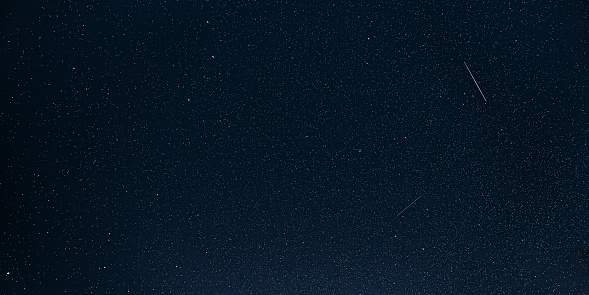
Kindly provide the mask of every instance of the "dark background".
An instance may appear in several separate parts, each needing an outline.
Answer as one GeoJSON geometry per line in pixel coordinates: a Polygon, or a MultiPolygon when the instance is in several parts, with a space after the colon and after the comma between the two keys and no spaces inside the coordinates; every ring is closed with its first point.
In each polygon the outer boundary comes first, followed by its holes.
{"type": "Polygon", "coordinates": [[[0,294],[122,294],[572,294],[589,294],[588,106],[589,88],[589,9],[586,1],[414,1],[326,2],[311,4],[302,1],[3,1],[0,7],[0,155],[0,234],[0,294]],[[468,65],[489,102],[484,101],[464,64],[468,65]]]}

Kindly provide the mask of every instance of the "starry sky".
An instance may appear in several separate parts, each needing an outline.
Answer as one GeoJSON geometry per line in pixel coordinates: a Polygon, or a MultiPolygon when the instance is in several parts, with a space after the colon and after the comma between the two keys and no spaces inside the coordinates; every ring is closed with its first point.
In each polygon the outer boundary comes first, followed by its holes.
{"type": "Polygon", "coordinates": [[[120,1],[6,1],[0,3],[0,211],[0,288],[3,294],[544,294],[589,294],[589,53],[589,5],[584,1],[316,1],[120,1]]]}

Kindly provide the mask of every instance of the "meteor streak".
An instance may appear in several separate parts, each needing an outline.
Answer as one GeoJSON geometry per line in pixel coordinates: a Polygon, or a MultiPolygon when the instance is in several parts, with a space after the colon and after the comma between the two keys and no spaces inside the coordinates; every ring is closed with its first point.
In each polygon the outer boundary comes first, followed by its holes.
{"type": "Polygon", "coordinates": [[[418,200],[423,196],[420,196],[412,202],[399,213],[396,215],[399,216],[410,207],[418,200]]]}
{"type": "Polygon", "coordinates": [[[487,101],[480,87],[479,86],[479,85],[473,75],[465,62],[464,63],[468,71],[477,87],[483,98],[486,103],[487,101]]]}

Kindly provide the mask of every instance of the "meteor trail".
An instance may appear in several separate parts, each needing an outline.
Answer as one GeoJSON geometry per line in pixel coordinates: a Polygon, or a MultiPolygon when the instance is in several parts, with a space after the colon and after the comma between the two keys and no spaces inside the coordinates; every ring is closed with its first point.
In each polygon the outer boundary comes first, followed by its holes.
{"type": "Polygon", "coordinates": [[[476,85],[483,98],[486,103],[487,101],[480,87],[479,86],[479,85],[473,75],[465,62],[464,63],[468,71],[476,85]]]}
{"type": "Polygon", "coordinates": [[[406,207],[399,213],[396,215],[399,216],[411,206],[418,200],[423,196],[420,196],[416,199],[406,207]]]}

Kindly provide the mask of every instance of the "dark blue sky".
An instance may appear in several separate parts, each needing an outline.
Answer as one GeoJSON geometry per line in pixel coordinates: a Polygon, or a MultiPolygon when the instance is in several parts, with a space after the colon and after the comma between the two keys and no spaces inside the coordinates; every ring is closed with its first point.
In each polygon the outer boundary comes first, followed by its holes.
{"type": "Polygon", "coordinates": [[[0,5],[0,91],[1,197],[0,288],[6,294],[122,294],[562,294],[589,294],[589,209],[588,188],[589,6],[581,1],[520,1],[392,2],[388,1],[303,3],[299,1],[176,1],[7,1],[0,5]],[[487,101],[483,99],[464,63],[473,74],[487,101]]]}

